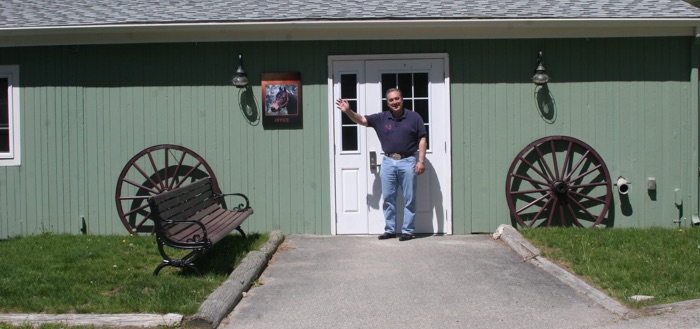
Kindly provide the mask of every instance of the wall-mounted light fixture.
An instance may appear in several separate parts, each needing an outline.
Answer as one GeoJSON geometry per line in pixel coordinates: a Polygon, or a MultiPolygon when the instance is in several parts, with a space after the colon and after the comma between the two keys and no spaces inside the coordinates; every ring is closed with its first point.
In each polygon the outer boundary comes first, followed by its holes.
{"type": "Polygon", "coordinates": [[[242,56],[243,55],[239,54],[239,65],[232,79],[232,84],[238,88],[243,88],[247,86],[248,84],[248,80],[246,76],[246,74],[242,67],[242,56]]]}
{"type": "Polygon", "coordinates": [[[534,83],[539,86],[544,85],[549,81],[549,77],[546,73],[546,70],[543,63],[542,51],[538,52],[537,62],[537,66],[535,70],[535,74],[532,78],[533,83],[534,83]]]}

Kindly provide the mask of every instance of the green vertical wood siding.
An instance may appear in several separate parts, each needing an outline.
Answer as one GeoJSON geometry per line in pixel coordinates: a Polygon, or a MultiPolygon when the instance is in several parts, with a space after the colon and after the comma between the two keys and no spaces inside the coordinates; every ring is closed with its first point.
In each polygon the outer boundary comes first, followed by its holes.
{"type": "Polygon", "coordinates": [[[121,169],[132,156],[148,146],[165,143],[181,144],[200,154],[211,165],[224,191],[248,193],[256,213],[244,224],[247,231],[281,230],[287,233],[327,234],[331,233],[331,201],[328,142],[329,136],[327,86],[327,56],[332,55],[404,53],[449,53],[453,231],[457,234],[493,231],[499,224],[511,222],[505,200],[505,175],[515,155],[530,142],[548,135],[568,135],[586,142],[601,154],[614,181],[621,174],[633,183],[627,203],[616,194],[610,211],[615,226],[672,226],[679,215],[673,190],[679,188],[684,201],[681,217],[697,213],[697,128],[697,82],[691,83],[691,72],[697,80],[697,59],[691,60],[692,38],[625,38],[617,39],[477,40],[204,43],[5,48],[0,53],[0,65],[20,64],[21,84],[22,164],[18,167],[0,167],[0,238],[46,231],[79,233],[83,216],[91,234],[127,234],[118,218],[114,201],[115,185],[121,169]],[[260,120],[249,123],[240,106],[243,93],[252,92],[259,119],[261,103],[260,76],[261,72],[302,72],[303,129],[264,129],[260,120]],[[538,49],[543,51],[556,113],[553,123],[542,119],[534,101],[535,86],[530,82],[538,49]],[[247,91],[230,86],[230,79],[238,64],[237,55],[242,52],[251,87],[247,91]],[[646,177],[657,178],[657,194],[646,192],[646,177]]]}
{"type": "Polygon", "coordinates": [[[469,200],[463,205],[454,201],[455,233],[494,231],[497,217],[503,223],[509,222],[504,195],[505,176],[514,155],[529,143],[541,137],[553,135],[569,135],[586,142],[599,152],[607,164],[613,181],[622,175],[633,183],[628,202],[615,193],[611,209],[614,226],[672,226],[675,219],[697,213],[697,142],[694,138],[697,121],[690,88],[690,47],[693,39],[675,38],[634,39],[540,40],[507,40],[466,42],[458,51],[450,53],[452,68],[452,124],[453,138],[453,163],[467,175],[455,179],[454,200],[469,200]],[[551,79],[548,86],[556,105],[556,120],[549,124],[537,114],[534,97],[535,86],[526,80],[532,75],[537,52],[544,50],[545,64],[551,79]],[[656,177],[658,185],[656,194],[647,192],[646,183],[647,177],[656,177]],[[674,191],[680,188],[684,204],[681,214],[675,205],[674,191]],[[455,63],[455,58],[464,59],[464,63],[455,63]],[[460,224],[461,215],[469,218],[460,224]]]}

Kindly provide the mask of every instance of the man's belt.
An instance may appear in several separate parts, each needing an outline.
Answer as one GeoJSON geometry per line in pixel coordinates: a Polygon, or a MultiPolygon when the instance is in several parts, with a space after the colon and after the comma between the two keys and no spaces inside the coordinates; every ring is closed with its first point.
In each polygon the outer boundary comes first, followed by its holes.
{"type": "Polygon", "coordinates": [[[390,154],[386,154],[386,156],[395,160],[399,160],[405,158],[416,155],[413,153],[407,153],[403,154],[399,153],[392,153],[390,154]]]}

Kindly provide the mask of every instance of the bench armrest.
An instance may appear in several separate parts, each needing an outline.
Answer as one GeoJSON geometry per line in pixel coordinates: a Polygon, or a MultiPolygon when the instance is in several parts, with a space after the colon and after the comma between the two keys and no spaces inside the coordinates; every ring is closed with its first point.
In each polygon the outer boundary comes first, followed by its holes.
{"type": "Polygon", "coordinates": [[[247,196],[245,194],[239,193],[230,193],[226,194],[219,194],[219,197],[230,196],[237,196],[242,197],[245,201],[245,205],[241,203],[237,206],[231,209],[231,210],[242,211],[242,210],[250,208],[249,204],[249,200],[247,196]]]}
{"type": "Polygon", "coordinates": [[[198,226],[200,231],[202,232],[202,236],[200,237],[194,232],[190,235],[192,239],[185,240],[185,241],[172,239],[168,236],[164,234],[164,237],[176,246],[180,246],[184,247],[192,245],[208,245],[210,242],[208,235],[207,230],[204,224],[198,221],[188,220],[165,220],[161,225],[161,231],[166,232],[170,227],[183,224],[193,224],[198,226]]]}

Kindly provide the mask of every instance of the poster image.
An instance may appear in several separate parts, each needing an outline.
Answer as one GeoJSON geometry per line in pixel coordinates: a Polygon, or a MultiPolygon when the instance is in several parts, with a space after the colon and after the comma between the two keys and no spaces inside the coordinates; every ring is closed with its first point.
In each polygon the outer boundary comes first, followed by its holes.
{"type": "Polygon", "coordinates": [[[291,73],[262,73],[262,89],[264,104],[263,126],[273,128],[296,127],[301,126],[302,120],[300,73],[293,72],[291,73]]]}

